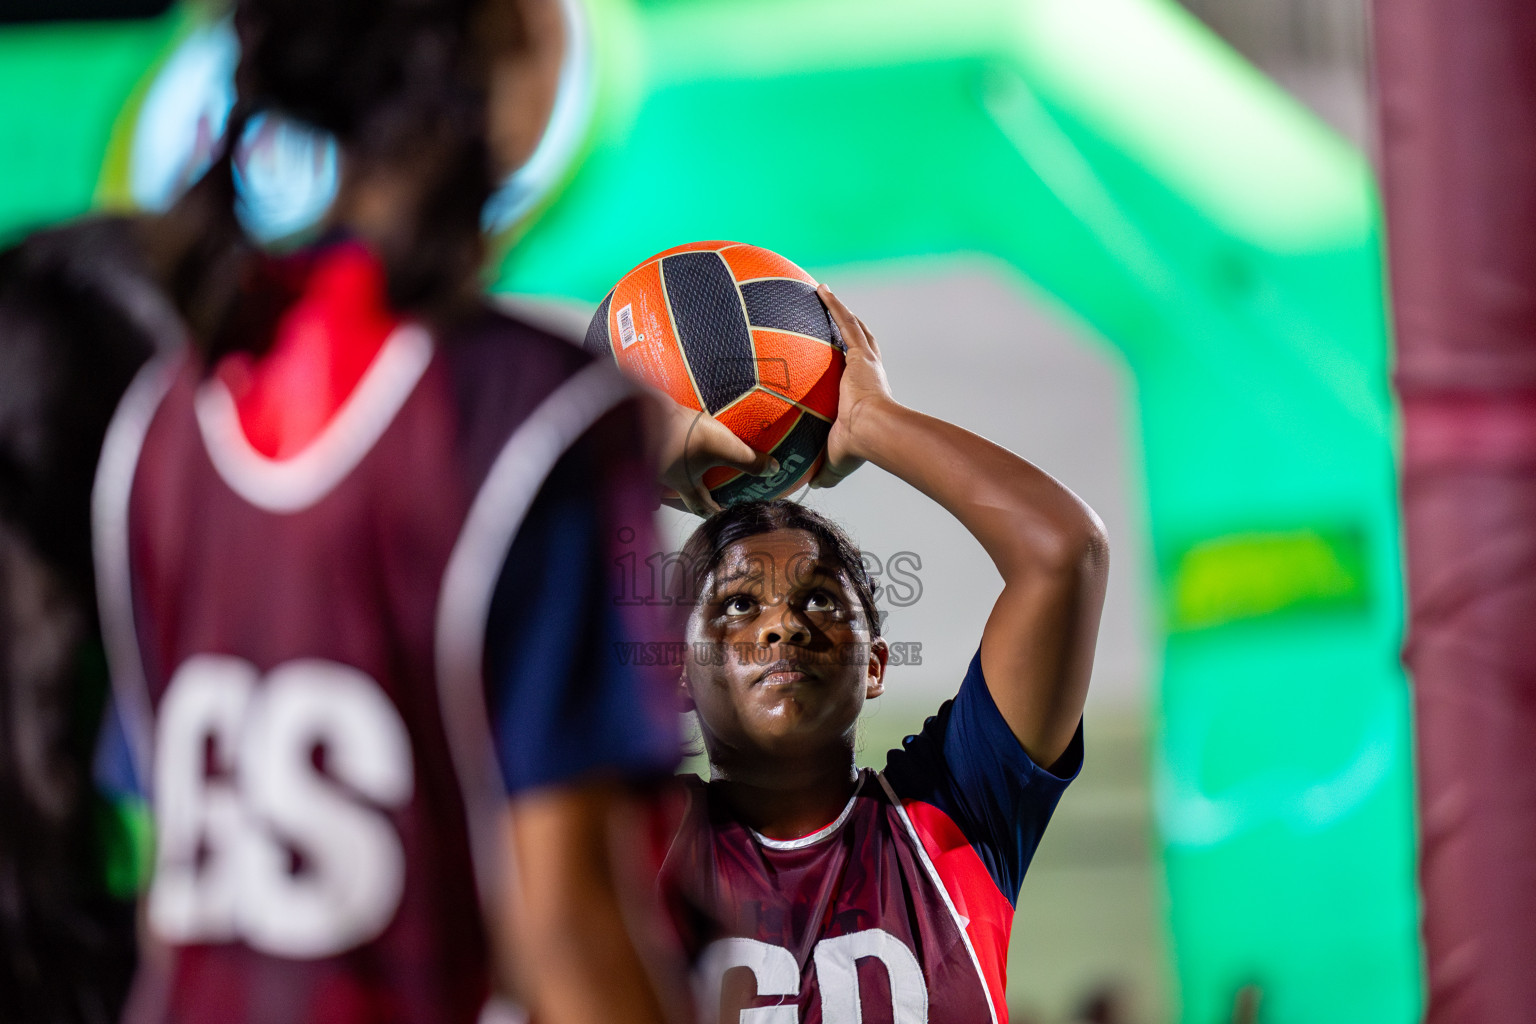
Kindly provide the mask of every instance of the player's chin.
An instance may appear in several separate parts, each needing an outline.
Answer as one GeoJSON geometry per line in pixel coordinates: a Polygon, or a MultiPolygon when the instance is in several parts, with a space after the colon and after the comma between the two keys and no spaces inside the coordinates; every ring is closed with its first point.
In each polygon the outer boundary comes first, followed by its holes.
{"type": "Polygon", "coordinates": [[[770,700],[761,702],[749,725],[755,744],[765,753],[781,758],[815,754],[843,741],[857,717],[857,708],[844,707],[841,702],[830,702],[824,699],[813,699],[824,695],[803,693],[779,693],[770,700]]]}

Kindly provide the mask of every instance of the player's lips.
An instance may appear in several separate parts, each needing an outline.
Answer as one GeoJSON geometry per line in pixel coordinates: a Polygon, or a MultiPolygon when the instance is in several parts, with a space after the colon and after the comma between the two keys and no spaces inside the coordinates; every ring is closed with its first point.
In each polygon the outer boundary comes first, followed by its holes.
{"type": "Polygon", "coordinates": [[[816,679],[816,675],[805,662],[791,659],[780,659],[764,667],[753,681],[755,685],[786,685],[816,679]]]}

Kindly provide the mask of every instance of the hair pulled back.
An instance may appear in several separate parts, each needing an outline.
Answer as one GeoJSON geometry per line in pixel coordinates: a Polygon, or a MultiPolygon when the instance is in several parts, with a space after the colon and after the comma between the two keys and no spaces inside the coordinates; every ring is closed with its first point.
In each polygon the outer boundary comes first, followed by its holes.
{"type": "Polygon", "coordinates": [[[839,525],[815,510],[787,499],[748,501],[728,506],[704,521],[687,540],[682,551],[682,564],[691,575],[691,593],[702,597],[705,580],[719,565],[727,549],[736,542],[783,530],[803,530],[816,538],[823,554],[838,563],[848,575],[868,622],[872,637],[880,637],[880,618],[875,606],[874,588],[857,547],[839,525]]]}
{"type": "Polygon", "coordinates": [[[484,251],[480,230],[481,209],[494,188],[496,172],[488,143],[487,88],[491,55],[513,53],[526,42],[519,0],[235,0],[234,21],[242,55],[236,74],[237,99],[216,161],[164,219],[154,246],[166,285],[208,363],[233,350],[260,352],[270,342],[275,322],[292,297],[270,259],[245,236],[234,213],[233,148],[249,118],[260,110],[283,113],[334,133],[343,151],[344,175],[388,175],[401,184],[404,198],[385,237],[375,240],[386,270],[389,299],[397,310],[440,320],[452,316],[474,295],[484,251]]]}
{"type": "Polygon", "coordinates": [[[106,1024],[117,1019],[134,967],[134,918],[131,899],[117,899],[107,890],[109,848],[124,841],[92,783],[91,767],[109,684],[97,625],[89,514],[91,485],[104,434],[119,398],[160,337],[175,337],[175,320],[140,262],[127,221],[85,221],[36,235],[0,256],[0,708],[0,1020],[44,1024],[106,1024]]]}

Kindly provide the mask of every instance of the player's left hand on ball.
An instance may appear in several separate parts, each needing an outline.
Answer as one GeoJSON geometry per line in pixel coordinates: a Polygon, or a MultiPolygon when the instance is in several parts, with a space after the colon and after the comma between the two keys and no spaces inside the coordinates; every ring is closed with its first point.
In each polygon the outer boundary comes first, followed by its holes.
{"type": "Polygon", "coordinates": [[[660,410],[655,432],[659,443],[658,470],[661,483],[677,493],[679,504],[688,511],[706,517],[721,509],[702,482],[705,471],[718,466],[729,466],[754,476],[770,476],[779,471],[779,463],[769,454],[757,452],[716,419],[701,411],[686,408],[665,395],[655,393],[660,410]]]}
{"type": "Polygon", "coordinates": [[[812,482],[811,487],[833,487],[866,461],[858,448],[854,427],[860,414],[870,402],[894,401],[874,336],[859,318],[840,301],[826,284],[818,285],[818,292],[840,331],[847,349],[845,367],[840,383],[837,415],[828,435],[826,459],[821,470],[812,482]]]}

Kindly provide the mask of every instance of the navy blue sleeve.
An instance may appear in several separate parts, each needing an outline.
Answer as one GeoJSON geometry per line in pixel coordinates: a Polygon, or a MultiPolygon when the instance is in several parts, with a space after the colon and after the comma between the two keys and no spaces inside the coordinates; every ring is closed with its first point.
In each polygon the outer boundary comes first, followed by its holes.
{"type": "Polygon", "coordinates": [[[680,738],[674,683],[663,665],[645,665],[633,655],[637,644],[661,641],[664,624],[653,608],[625,603],[615,581],[619,549],[642,548],[642,560],[653,545],[654,484],[638,450],[638,413],[627,405],[604,419],[566,453],[543,484],[510,549],[490,609],[486,651],[487,700],[498,761],[508,793],[600,775],[634,779],[671,774],[678,762],[680,738]]]}
{"type": "Polygon", "coordinates": [[[1014,904],[1026,871],[1061,794],[1080,770],[1084,753],[1081,722],[1064,756],[1048,771],[1036,765],[1021,746],[997,708],[984,679],[978,649],[955,698],[945,702],[936,715],[927,719],[920,734],[906,737],[901,747],[889,752],[885,774],[899,798],[929,802],[953,820],[978,853],[1001,892],[1014,904]]]}

